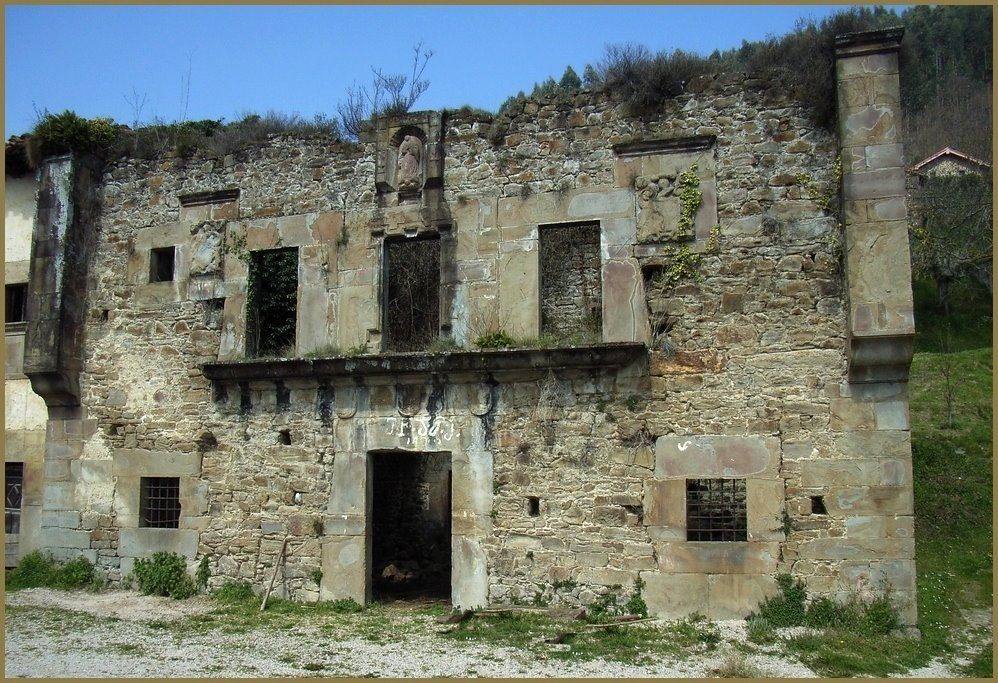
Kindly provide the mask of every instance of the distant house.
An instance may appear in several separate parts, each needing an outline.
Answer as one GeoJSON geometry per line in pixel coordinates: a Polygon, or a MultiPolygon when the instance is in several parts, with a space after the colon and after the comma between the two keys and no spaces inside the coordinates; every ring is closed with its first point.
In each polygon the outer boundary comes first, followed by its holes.
{"type": "Polygon", "coordinates": [[[909,168],[910,175],[922,178],[943,176],[958,175],[969,173],[981,174],[990,169],[991,164],[947,146],[922,160],[909,168]]]}

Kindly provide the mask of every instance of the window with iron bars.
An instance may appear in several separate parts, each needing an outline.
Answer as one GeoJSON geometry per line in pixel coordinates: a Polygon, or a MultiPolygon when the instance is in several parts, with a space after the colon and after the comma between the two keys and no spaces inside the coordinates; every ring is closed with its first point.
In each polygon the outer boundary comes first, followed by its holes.
{"type": "Polygon", "coordinates": [[[746,479],[688,479],[686,489],[687,541],[747,541],[746,486],[746,479]]]}
{"type": "Polygon", "coordinates": [[[178,477],[141,477],[140,504],[140,526],[152,528],[178,528],[181,509],[178,477]]]}
{"type": "Polygon", "coordinates": [[[5,462],[5,534],[15,534],[19,533],[23,495],[23,462],[5,462]]]}

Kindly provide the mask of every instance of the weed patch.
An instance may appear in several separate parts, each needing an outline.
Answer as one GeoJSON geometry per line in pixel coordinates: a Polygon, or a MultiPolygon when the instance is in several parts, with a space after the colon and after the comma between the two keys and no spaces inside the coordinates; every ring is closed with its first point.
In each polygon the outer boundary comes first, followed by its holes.
{"type": "Polygon", "coordinates": [[[157,552],[150,558],[138,558],[135,562],[133,572],[139,589],[143,594],[165,596],[177,599],[184,599],[194,595],[197,591],[195,583],[187,572],[186,560],[178,554],[170,552],[157,552]]]}
{"type": "Polygon", "coordinates": [[[39,551],[34,551],[22,557],[17,567],[6,574],[5,589],[12,591],[27,588],[44,587],[62,590],[72,590],[95,585],[96,581],[93,565],[83,556],[60,565],[50,555],[44,555],[39,551]]]}

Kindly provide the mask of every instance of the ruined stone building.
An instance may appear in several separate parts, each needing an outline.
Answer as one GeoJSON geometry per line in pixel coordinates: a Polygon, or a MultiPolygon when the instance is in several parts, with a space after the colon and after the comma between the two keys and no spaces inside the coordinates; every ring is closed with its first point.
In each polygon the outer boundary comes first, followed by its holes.
{"type": "Polygon", "coordinates": [[[914,177],[920,179],[924,178],[970,174],[982,175],[990,170],[991,165],[987,162],[947,146],[909,167],[909,173],[914,177]]]}
{"type": "Polygon", "coordinates": [[[494,123],[473,115],[430,111],[382,120],[358,145],[286,135],[221,158],[118,159],[100,168],[81,156],[48,158],[34,173],[6,180],[6,447],[8,560],[36,547],[62,558],[85,555],[113,582],[130,573],[135,559],[173,550],[195,564],[207,556],[214,586],[233,579],[266,585],[285,537],[291,553],[278,574],[279,591],[295,599],[373,598],[380,594],[431,593],[464,607],[525,601],[585,604],[610,591],[627,596],[639,578],[652,614],[743,617],[775,589],[775,574],[789,571],[826,596],[889,586],[910,624],[916,615],[911,458],[906,381],[914,334],[898,105],[898,30],[844,36],[837,43],[838,131],[825,131],[775,83],[741,74],[700,77],[650,121],[632,118],[605,94],[585,90],[521,102],[494,123]]]}

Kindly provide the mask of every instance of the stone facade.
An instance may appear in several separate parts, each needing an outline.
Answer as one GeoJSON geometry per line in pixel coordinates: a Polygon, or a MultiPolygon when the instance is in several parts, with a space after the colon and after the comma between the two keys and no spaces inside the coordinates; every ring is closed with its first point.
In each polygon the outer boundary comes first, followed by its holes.
{"type": "Polygon", "coordinates": [[[28,323],[28,342],[44,349],[45,331],[79,324],[81,342],[53,358],[37,352],[32,380],[50,404],[40,545],[62,555],[85,554],[114,581],[129,572],[135,559],[163,549],[209,560],[214,585],[233,578],[264,585],[286,536],[293,551],[280,573],[279,591],[298,599],[371,598],[373,490],[372,459],[383,451],[437,454],[450,468],[451,600],[462,607],[535,599],[584,604],[609,591],[625,595],[640,577],[651,612],[674,617],[697,609],[715,618],[744,616],[775,589],[775,573],[792,571],[818,593],[840,596],[887,581],[910,623],[915,615],[912,489],[906,382],[913,333],[897,111],[897,35],[878,33],[843,38],[839,63],[840,139],[815,125],[777,86],[739,74],[696,79],[652,121],[629,119],[604,95],[587,91],[523,103],[497,123],[427,112],[383,122],[359,146],[285,137],[222,159],[122,160],[91,184],[82,165],[40,174],[57,207],[37,212],[31,287],[45,288],[62,240],[88,244],[85,286],[51,290],[28,323]],[[600,341],[581,347],[475,350],[474,340],[493,331],[533,340],[542,333],[541,233],[547,226],[598,224],[600,341]],[[431,353],[384,354],[385,240],[420,236],[440,239],[439,328],[459,350],[431,353]],[[298,285],[294,358],[246,358],[248,255],[252,250],[298,248],[298,285]],[[687,541],[686,481],[709,478],[745,480],[745,541],[687,541]],[[182,511],[176,529],[142,526],[142,477],[177,477],[182,511]],[[72,219],[58,229],[61,201],[86,202],[91,192],[99,205],[91,226],[72,219]],[[174,280],[149,283],[151,249],[175,247],[174,280]],[[38,235],[56,235],[44,252],[38,235]]]}

